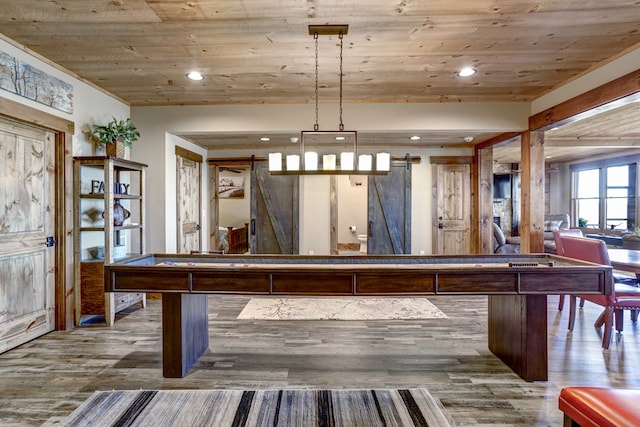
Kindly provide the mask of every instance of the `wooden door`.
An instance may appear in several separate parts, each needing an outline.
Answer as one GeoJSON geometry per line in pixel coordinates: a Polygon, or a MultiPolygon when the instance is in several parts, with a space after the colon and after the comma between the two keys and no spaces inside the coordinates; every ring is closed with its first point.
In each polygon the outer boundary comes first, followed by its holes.
{"type": "Polygon", "coordinates": [[[367,254],[406,254],[411,253],[411,162],[408,158],[406,161],[396,161],[392,162],[390,174],[383,176],[373,175],[368,178],[368,227],[367,254]]]}
{"type": "Polygon", "coordinates": [[[433,171],[434,199],[433,228],[432,232],[433,238],[433,253],[438,254],[446,254],[450,255],[470,253],[470,231],[471,209],[470,178],[470,164],[433,164],[433,171]]]}
{"type": "Polygon", "coordinates": [[[55,326],[55,253],[54,243],[55,217],[55,135],[51,132],[6,120],[0,119],[0,207],[0,295],[0,353],[15,347],[53,330],[55,326]]]}
{"type": "Polygon", "coordinates": [[[203,159],[201,156],[176,146],[176,159],[177,171],[176,175],[177,193],[177,253],[188,253],[201,250],[201,167],[203,159]]]}
{"type": "Polygon", "coordinates": [[[252,163],[251,180],[251,216],[250,233],[252,253],[265,254],[299,254],[299,176],[270,175],[266,162],[256,162],[252,163]]]}

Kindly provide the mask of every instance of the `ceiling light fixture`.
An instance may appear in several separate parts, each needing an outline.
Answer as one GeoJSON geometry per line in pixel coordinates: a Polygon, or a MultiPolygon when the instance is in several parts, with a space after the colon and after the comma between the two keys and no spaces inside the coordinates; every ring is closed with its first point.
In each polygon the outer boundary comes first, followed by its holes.
{"type": "Polygon", "coordinates": [[[409,139],[413,141],[416,141],[421,139],[421,137],[416,135],[412,136],[409,139]]]}
{"type": "Polygon", "coordinates": [[[260,137],[260,141],[267,142],[271,140],[271,138],[267,137],[260,137]]]}
{"type": "Polygon", "coordinates": [[[269,153],[269,173],[276,175],[293,175],[326,174],[331,175],[346,174],[350,175],[363,174],[386,174],[390,172],[391,158],[389,153],[358,154],[357,137],[357,131],[345,131],[343,121],[343,36],[348,33],[348,25],[308,25],[309,35],[314,36],[315,46],[315,123],[312,131],[301,131],[300,146],[300,154],[289,154],[285,156],[281,153],[269,153]],[[339,64],[339,126],[337,131],[321,131],[319,126],[318,41],[320,35],[338,36],[340,49],[339,64]],[[309,151],[305,151],[305,146],[314,148],[309,151]]]}
{"type": "Polygon", "coordinates": [[[465,67],[458,72],[458,76],[463,77],[468,77],[474,75],[477,71],[474,69],[470,67],[465,67]]]}
{"type": "Polygon", "coordinates": [[[204,77],[200,72],[196,71],[190,71],[186,76],[190,79],[196,81],[200,81],[204,79],[204,77]]]}

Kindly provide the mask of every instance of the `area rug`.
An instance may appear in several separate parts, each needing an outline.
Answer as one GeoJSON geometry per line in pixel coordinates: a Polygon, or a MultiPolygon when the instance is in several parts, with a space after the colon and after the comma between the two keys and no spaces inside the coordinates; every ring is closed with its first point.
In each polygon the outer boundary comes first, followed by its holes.
{"type": "Polygon", "coordinates": [[[445,314],[436,307],[426,298],[387,298],[365,297],[333,298],[335,297],[311,298],[251,298],[237,318],[239,319],[282,320],[380,320],[448,318],[445,314]]]}
{"type": "Polygon", "coordinates": [[[252,391],[232,390],[97,391],[60,424],[64,426],[186,426],[190,427],[207,426],[223,427],[228,426],[278,426],[282,427],[341,426],[452,426],[453,422],[426,389],[380,389],[376,390],[256,390],[252,391]]]}

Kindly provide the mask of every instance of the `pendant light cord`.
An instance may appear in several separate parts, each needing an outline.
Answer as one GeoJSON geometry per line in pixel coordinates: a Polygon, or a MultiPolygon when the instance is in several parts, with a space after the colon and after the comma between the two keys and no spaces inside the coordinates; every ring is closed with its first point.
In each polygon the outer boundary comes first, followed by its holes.
{"type": "MultiPolygon", "coordinates": [[[[338,36],[340,41],[339,70],[339,130],[344,132],[343,115],[343,33],[339,32],[338,36]]],[[[314,131],[318,131],[319,129],[319,75],[318,43],[319,36],[318,32],[314,32],[315,48],[315,118],[314,131]]]]}
{"type": "Polygon", "coordinates": [[[344,130],[343,117],[343,105],[342,107],[343,99],[343,36],[342,32],[339,33],[340,47],[340,58],[339,62],[340,66],[339,75],[339,130],[342,131],[344,130]]]}
{"type": "Polygon", "coordinates": [[[319,104],[318,83],[318,40],[319,36],[317,32],[314,33],[315,45],[315,118],[314,131],[319,131],[319,109],[318,102],[319,104]]]}

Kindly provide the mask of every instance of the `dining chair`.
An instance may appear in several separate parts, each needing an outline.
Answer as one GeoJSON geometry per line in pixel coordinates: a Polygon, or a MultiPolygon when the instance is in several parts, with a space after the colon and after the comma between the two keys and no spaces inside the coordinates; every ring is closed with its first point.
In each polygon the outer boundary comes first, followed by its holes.
{"type": "MultiPolygon", "coordinates": [[[[583,299],[605,307],[603,313],[599,316],[594,325],[597,329],[605,325],[602,340],[602,348],[608,349],[611,339],[613,326],[620,334],[623,330],[623,314],[625,309],[632,310],[640,310],[640,288],[620,283],[616,283],[611,275],[613,294],[609,295],[578,295],[583,299]]],[[[594,239],[571,236],[559,236],[565,256],[571,258],[603,265],[611,265],[605,241],[594,239]]],[[[569,331],[573,330],[575,323],[577,295],[570,295],[569,331]]]]}
{"type": "MultiPolygon", "coordinates": [[[[556,248],[556,255],[565,256],[560,236],[566,236],[583,237],[582,229],[575,229],[560,229],[552,231],[556,248]]],[[[559,295],[558,310],[562,312],[563,308],[565,299],[565,295],[559,295]]],[[[581,299],[581,306],[583,305],[584,301],[581,299]]]]}

